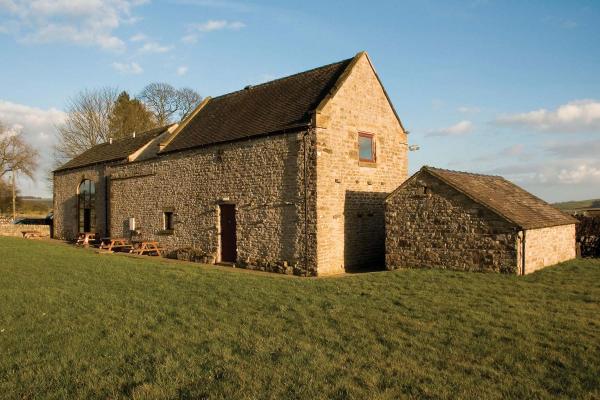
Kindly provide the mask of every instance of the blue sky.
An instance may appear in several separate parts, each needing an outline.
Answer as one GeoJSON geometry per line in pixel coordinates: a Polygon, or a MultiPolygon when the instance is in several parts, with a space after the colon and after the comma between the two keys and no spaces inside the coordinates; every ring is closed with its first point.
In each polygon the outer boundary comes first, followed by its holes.
{"type": "MultiPolygon", "coordinates": [[[[409,143],[419,145],[421,150],[410,153],[409,165],[412,173],[424,164],[453,169],[503,175],[548,201],[600,197],[600,1],[382,1],[360,2],[356,1],[248,2],[205,0],[142,1],[138,0],[36,0],[30,1],[0,0],[0,119],[16,132],[20,132],[42,152],[42,167],[47,167],[54,136],[53,126],[61,121],[68,98],[82,89],[112,86],[137,94],[148,82],[161,81],[194,88],[203,95],[216,95],[353,56],[358,51],[367,50],[406,128],[410,131],[409,143]]],[[[24,194],[49,195],[45,182],[41,178],[36,182],[21,181],[24,194]]]]}

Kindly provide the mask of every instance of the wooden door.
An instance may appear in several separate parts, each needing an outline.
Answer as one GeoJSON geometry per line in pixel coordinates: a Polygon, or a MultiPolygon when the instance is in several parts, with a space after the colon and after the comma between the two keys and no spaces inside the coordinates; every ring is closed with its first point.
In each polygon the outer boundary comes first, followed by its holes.
{"type": "Polygon", "coordinates": [[[83,211],[83,231],[87,233],[91,231],[91,209],[87,208],[86,207],[83,211]]]}
{"type": "Polygon", "coordinates": [[[236,224],[235,205],[231,204],[220,204],[220,247],[221,251],[220,260],[222,262],[236,262],[237,256],[236,229],[236,224]]]}

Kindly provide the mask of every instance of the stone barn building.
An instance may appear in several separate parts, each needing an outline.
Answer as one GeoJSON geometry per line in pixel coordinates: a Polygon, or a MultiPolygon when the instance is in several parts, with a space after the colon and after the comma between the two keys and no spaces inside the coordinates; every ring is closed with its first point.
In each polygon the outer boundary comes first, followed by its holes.
{"type": "Polygon", "coordinates": [[[94,231],[103,236],[156,240],[169,252],[190,248],[210,261],[231,263],[242,267],[303,275],[319,275],[339,273],[351,268],[385,265],[384,198],[407,178],[407,135],[366,53],[362,52],[353,58],[213,98],[207,97],[181,124],[162,128],[126,139],[100,144],[67,163],[54,172],[55,238],[72,239],[80,232],[94,231]]]}
{"type": "Polygon", "coordinates": [[[577,220],[555,208],[501,177],[445,170],[426,166],[416,173],[385,199],[386,245],[386,265],[388,269],[403,267],[432,267],[448,269],[526,274],[547,266],[575,258],[576,253],[575,226],[577,220]]]}

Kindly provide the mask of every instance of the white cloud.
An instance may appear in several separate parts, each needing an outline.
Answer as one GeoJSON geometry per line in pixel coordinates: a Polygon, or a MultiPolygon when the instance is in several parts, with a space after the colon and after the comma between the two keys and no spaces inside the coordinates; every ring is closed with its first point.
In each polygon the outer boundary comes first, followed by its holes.
{"type": "Polygon", "coordinates": [[[592,165],[580,164],[573,168],[567,169],[561,169],[557,176],[559,183],[571,184],[575,184],[587,182],[592,183],[600,183],[600,168],[592,165]]]}
{"type": "Polygon", "coordinates": [[[172,46],[165,46],[160,44],[156,42],[146,42],[139,50],[140,53],[164,53],[168,52],[172,50],[172,46]]]}
{"type": "Polygon", "coordinates": [[[163,45],[155,41],[152,41],[150,37],[142,33],[137,33],[129,38],[129,42],[138,43],[141,47],[138,48],[138,54],[157,53],[165,53],[170,51],[174,48],[171,46],[163,45]]]}
{"type": "Polygon", "coordinates": [[[136,19],[132,14],[133,8],[146,2],[142,0],[9,0],[0,0],[0,11],[4,10],[8,14],[7,21],[14,28],[10,30],[19,40],[28,43],[40,43],[63,42],[89,46],[96,46],[103,49],[121,51],[125,49],[126,45],[114,32],[123,24],[128,24],[136,19]]]}
{"type": "Polygon", "coordinates": [[[129,40],[132,42],[136,42],[145,41],[148,39],[147,36],[141,33],[139,33],[130,37],[129,40]]]}
{"type": "Polygon", "coordinates": [[[501,116],[494,121],[496,125],[528,128],[542,132],[585,132],[600,131],[600,102],[595,100],[588,99],[586,100],[576,100],[560,106],[554,110],[541,109],[533,111],[522,113],[501,116]]]}
{"type": "Polygon", "coordinates": [[[244,28],[246,25],[242,22],[238,21],[216,20],[208,20],[208,21],[201,23],[193,25],[192,26],[193,29],[201,32],[208,32],[227,29],[230,30],[238,30],[244,28]]]}
{"type": "Polygon", "coordinates": [[[65,121],[66,113],[55,108],[46,109],[46,110],[7,101],[0,100],[0,121],[9,126],[19,125],[24,132],[44,132],[49,133],[54,132],[54,125],[65,121]]]}
{"type": "Polygon", "coordinates": [[[178,76],[182,76],[188,73],[188,67],[186,66],[181,66],[177,68],[176,73],[178,76]]]}
{"type": "Polygon", "coordinates": [[[18,180],[24,194],[39,195],[49,195],[45,178],[52,165],[52,148],[55,138],[55,126],[64,122],[66,118],[66,113],[55,108],[42,109],[8,101],[0,100],[0,120],[9,130],[13,134],[22,134],[26,141],[36,148],[40,154],[39,167],[36,176],[36,180],[32,182],[26,179],[18,180]]]}
{"type": "Polygon", "coordinates": [[[514,181],[525,184],[569,185],[580,184],[594,185],[600,183],[600,163],[596,160],[560,159],[548,159],[543,162],[537,163],[521,163],[499,167],[491,171],[492,173],[501,174],[514,181]]]}
{"type": "Polygon", "coordinates": [[[427,136],[457,136],[464,135],[471,132],[473,129],[473,123],[467,120],[463,120],[451,126],[431,131],[427,133],[427,136]]]}
{"type": "Polygon", "coordinates": [[[113,64],[112,62],[112,67],[119,72],[125,74],[139,74],[143,73],[143,69],[142,68],[138,63],[134,62],[128,63],[124,63],[114,62],[113,64]]]}
{"type": "Polygon", "coordinates": [[[182,37],[181,40],[182,42],[190,44],[196,43],[198,39],[198,33],[205,33],[217,31],[222,30],[239,30],[247,26],[246,24],[240,21],[216,20],[209,20],[201,23],[194,24],[188,25],[188,34],[182,37]]]}
{"type": "Polygon", "coordinates": [[[195,34],[188,34],[190,35],[186,35],[181,38],[181,41],[188,44],[192,44],[197,42],[198,40],[198,36],[195,34]]]}
{"type": "Polygon", "coordinates": [[[256,6],[248,3],[248,2],[237,1],[221,0],[175,0],[175,2],[180,4],[201,6],[206,7],[219,8],[226,9],[238,13],[243,13],[252,11],[256,9],[256,6]]]}
{"type": "Polygon", "coordinates": [[[480,112],[480,110],[478,107],[464,106],[460,106],[462,107],[458,107],[457,111],[458,111],[461,113],[475,114],[480,112]]]}

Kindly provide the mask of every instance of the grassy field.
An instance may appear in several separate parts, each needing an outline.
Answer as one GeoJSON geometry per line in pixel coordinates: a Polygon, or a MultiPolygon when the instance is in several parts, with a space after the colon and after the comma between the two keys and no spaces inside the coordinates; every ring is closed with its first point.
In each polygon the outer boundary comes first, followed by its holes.
{"type": "Polygon", "coordinates": [[[261,399],[306,398],[358,399],[433,398],[600,398],[600,260],[577,260],[523,277],[430,270],[401,270],[322,279],[295,278],[151,259],[142,260],[118,255],[103,255],[54,243],[0,238],[0,398],[226,398],[261,399]]]}
{"type": "MultiPolygon", "coordinates": [[[[46,216],[52,208],[52,199],[23,197],[23,198],[18,199],[16,210],[17,217],[23,217],[42,218],[46,216]]],[[[0,216],[12,217],[12,208],[10,199],[3,202],[0,201],[0,210],[0,216]]]]}
{"type": "Polygon", "coordinates": [[[600,199],[588,199],[590,200],[575,201],[571,201],[556,203],[552,204],[556,207],[564,211],[571,211],[586,208],[595,208],[600,207],[600,199]]]}

